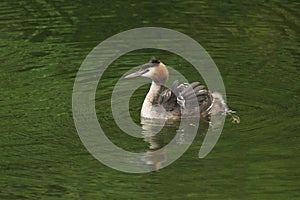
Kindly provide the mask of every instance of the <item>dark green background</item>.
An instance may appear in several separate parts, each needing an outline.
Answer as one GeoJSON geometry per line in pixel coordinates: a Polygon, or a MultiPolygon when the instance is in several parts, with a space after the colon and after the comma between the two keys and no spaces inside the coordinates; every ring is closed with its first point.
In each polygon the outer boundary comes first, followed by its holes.
{"type": "MultiPolygon", "coordinates": [[[[49,1],[44,0],[28,1],[11,1],[5,0],[0,2],[0,154],[0,199],[280,199],[299,199],[299,161],[299,134],[300,130],[299,115],[299,63],[300,53],[299,40],[300,20],[299,13],[300,3],[296,1],[164,1],[153,2],[125,1],[49,1]],[[241,123],[236,125],[227,120],[219,141],[211,153],[205,159],[198,159],[197,155],[201,142],[197,142],[176,162],[160,171],[146,174],[127,174],[109,168],[103,165],[89,154],[79,139],[72,118],[71,102],[73,82],[81,63],[91,50],[102,41],[113,35],[129,29],[146,26],[163,27],[179,31],[192,37],[204,47],[215,61],[222,75],[226,89],[228,104],[241,117],[241,123]]],[[[99,121],[113,141],[128,149],[134,149],[135,145],[148,146],[144,141],[131,138],[117,128],[112,118],[110,108],[110,95],[116,81],[130,68],[146,62],[154,54],[166,63],[186,75],[190,82],[199,78],[184,60],[167,52],[152,50],[139,50],[120,57],[105,73],[97,91],[96,100],[99,121]]],[[[138,121],[140,107],[147,90],[146,86],[139,89],[131,100],[132,115],[138,121]]],[[[171,129],[166,129],[164,142],[173,134],[171,129]]]]}

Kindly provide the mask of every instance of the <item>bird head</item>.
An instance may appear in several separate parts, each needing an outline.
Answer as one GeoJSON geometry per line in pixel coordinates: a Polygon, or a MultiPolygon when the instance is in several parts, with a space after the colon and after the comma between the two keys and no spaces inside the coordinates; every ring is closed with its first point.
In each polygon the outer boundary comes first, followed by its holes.
{"type": "Polygon", "coordinates": [[[165,65],[154,57],[152,57],[149,62],[142,65],[141,65],[139,70],[138,71],[128,75],[124,78],[133,78],[138,77],[140,76],[149,78],[157,84],[160,85],[164,85],[166,82],[168,78],[168,71],[165,65]]]}

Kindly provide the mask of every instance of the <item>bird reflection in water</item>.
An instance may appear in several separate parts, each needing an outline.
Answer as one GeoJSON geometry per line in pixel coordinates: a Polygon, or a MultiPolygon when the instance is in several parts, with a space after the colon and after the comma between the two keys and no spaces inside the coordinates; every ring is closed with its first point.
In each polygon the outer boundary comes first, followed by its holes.
{"type": "Polygon", "coordinates": [[[179,121],[168,121],[148,119],[141,119],[142,129],[143,129],[142,134],[145,142],[149,143],[148,149],[143,155],[141,161],[150,168],[151,171],[157,171],[162,168],[166,166],[171,161],[167,159],[174,156],[170,155],[177,148],[183,148],[187,147],[193,142],[200,144],[206,131],[208,127],[208,123],[201,121],[200,124],[200,129],[195,123],[198,121],[194,120],[185,121],[186,123],[182,123],[179,121]],[[197,135],[194,139],[189,133],[197,131],[197,135]],[[171,148],[164,148],[167,144],[171,148]]]}

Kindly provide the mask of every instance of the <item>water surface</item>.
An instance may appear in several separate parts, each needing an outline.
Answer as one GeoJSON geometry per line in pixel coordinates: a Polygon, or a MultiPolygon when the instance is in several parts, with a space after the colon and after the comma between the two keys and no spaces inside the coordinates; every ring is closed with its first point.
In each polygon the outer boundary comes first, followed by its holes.
{"type": "MultiPolygon", "coordinates": [[[[226,2],[212,1],[163,1],[156,3],[147,2],[117,1],[104,2],[96,1],[38,1],[1,1],[0,6],[0,60],[0,125],[1,129],[0,156],[0,199],[212,199],[299,199],[299,134],[300,130],[299,117],[299,52],[299,5],[298,1],[251,1],[247,2],[231,1],[226,2]],[[126,174],[106,167],[89,154],[78,137],[72,117],[72,89],[76,74],[83,60],[94,47],[110,36],[129,29],[147,26],[164,27],[179,31],[192,37],[204,47],[215,61],[223,78],[227,93],[227,101],[232,110],[237,110],[242,122],[236,125],[227,120],[222,134],[217,144],[211,153],[203,159],[198,159],[198,152],[207,127],[204,123],[196,138],[195,142],[182,157],[171,165],[156,172],[145,174],[126,174]]],[[[189,81],[202,80],[200,74],[194,73],[192,66],[183,59],[168,52],[149,49],[131,52],[117,59],[104,74],[98,87],[96,97],[96,106],[98,119],[112,141],[127,150],[136,151],[149,148],[149,141],[130,137],[120,131],[113,120],[110,108],[110,98],[114,85],[123,74],[131,68],[148,61],[153,54],[186,76],[189,81]]],[[[149,86],[145,85],[135,92],[130,105],[132,118],[138,123],[141,104],[149,86]]],[[[157,140],[160,145],[166,145],[172,138],[177,130],[176,125],[165,127],[157,140]]],[[[157,159],[166,159],[162,156],[157,159]]]]}

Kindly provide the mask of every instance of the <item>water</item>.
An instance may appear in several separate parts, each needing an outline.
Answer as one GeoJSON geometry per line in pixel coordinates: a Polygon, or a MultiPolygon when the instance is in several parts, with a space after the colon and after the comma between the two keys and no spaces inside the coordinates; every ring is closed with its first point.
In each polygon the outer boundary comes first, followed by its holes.
{"type": "MultiPolygon", "coordinates": [[[[296,1],[264,1],[237,2],[187,1],[162,1],[158,3],[137,3],[125,1],[118,1],[102,3],[98,1],[72,1],[68,2],[39,0],[34,2],[20,1],[1,1],[0,6],[0,55],[1,60],[0,75],[0,124],[1,128],[0,199],[202,199],[299,199],[299,125],[299,12],[300,4],[296,1]],[[207,127],[204,123],[194,143],[182,157],[172,164],[156,172],[145,174],[126,174],[106,167],[91,156],[80,141],[73,122],[71,106],[72,90],[77,70],[84,59],[94,47],[107,38],[122,31],[143,26],[152,26],[169,28],[186,34],[198,41],[208,52],[217,64],[225,84],[229,106],[239,114],[242,123],[236,125],[227,120],[221,137],[211,153],[203,159],[198,159],[198,152],[207,127]]],[[[131,52],[117,59],[105,73],[102,81],[97,90],[96,101],[97,117],[112,141],[127,150],[137,151],[148,148],[149,142],[130,137],[120,131],[112,119],[110,107],[110,96],[114,85],[123,74],[132,67],[145,62],[154,54],[167,64],[188,77],[189,81],[202,80],[198,73],[191,73],[191,66],[184,60],[177,56],[167,52],[149,49],[131,52]]],[[[135,122],[139,123],[139,110],[148,86],[142,86],[133,96],[130,104],[131,114],[135,122]]],[[[176,125],[164,128],[157,140],[160,145],[168,144],[176,132],[176,125]]]]}

